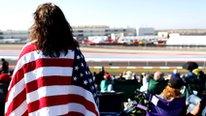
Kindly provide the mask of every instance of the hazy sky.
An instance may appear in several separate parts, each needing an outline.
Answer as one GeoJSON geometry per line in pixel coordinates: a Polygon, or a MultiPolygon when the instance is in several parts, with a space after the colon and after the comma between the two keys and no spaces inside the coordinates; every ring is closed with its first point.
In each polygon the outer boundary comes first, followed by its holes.
{"type": "Polygon", "coordinates": [[[39,4],[44,3],[48,1],[54,3],[60,7],[63,11],[70,24],[73,26],[82,25],[107,25],[111,27],[133,27],[138,29],[140,27],[153,27],[157,29],[180,28],[206,28],[206,0],[0,0],[0,30],[5,30],[9,29],[16,30],[27,30],[31,26],[33,19],[33,13],[39,4]]]}

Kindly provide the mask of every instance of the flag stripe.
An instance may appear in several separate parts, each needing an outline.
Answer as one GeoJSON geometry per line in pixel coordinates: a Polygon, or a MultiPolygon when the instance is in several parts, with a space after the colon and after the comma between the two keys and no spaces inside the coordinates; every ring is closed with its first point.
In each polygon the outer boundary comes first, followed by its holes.
{"type": "Polygon", "coordinates": [[[17,73],[13,73],[13,75],[15,75],[15,78],[13,78],[14,76],[10,77],[12,78],[9,86],[8,91],[9,93],[11,90],[11,89],[13,86],[21,81],[22,81],[23,75],[24,75],[23,68],[20,69],[20,71],[19,69],[17,73]]]}
{"type": "Polygon", "coordinates": [[[94,100],[90,98],[94,97],[93,96],[90,92],[81,87],[76,86],[72,85],[59,85],[54,86],[47,86],[39,88],[35,91],[28,93],[27,96],[31,97],[31,100],[26,101],[29,103],[37,100],[46,96],[60,95],[75,94],[80,96],[84,96],[85,98],[86,99],[91,102],[94,102],[94,100]],[[47,90],[47,92],[44,91],[47,90]],[[58,92],[57,90],[58,88],[58,92]]]}
{"type": "Polygon", "coordinates": [[[34,46],[36,45],[30,42],[28,43],[23,47],[21,52],[20,53],[19,58],[20,58],[24,55],[30,52],[37,50],[36,46],[34,46]]]}
{"type": "MultiPolygon", "coordinates": [[[[21,115],[24,116],[28,116],[28,110],[27,110],[21,115]]],[[[27,109],[26,107],[25,109],[27,109]]]]}
{"type": "MultiPolygon", "coordinates": [[[[38,59],[50,59],[45,57],[46,56],[40,55],[43,53],[40,51],[33,51],[30,53],[28,53],[22,56],[18,61],[16,66],[15,67],[12,77],[15,77],[17,73],[22,72],[23,69],[25,69],[25,67],[29,67],[27,70],[33,70],[31,69],[30,68],[37,68],[37,66],[35,67],[30,67],[29,66],[31,61],[32,62],[34,63],[33,66],[37,60],[38,62],[38,59]]],[[[61,61],[57,61],[62,59],[63,61],[67,60],[67,63],[64,64],[68,64],[70,59],[71,61],[72,59],[72,63],[70,64],[73,64],[74,55],[74,51],[68,50],[68,54],[66,55],[62,55],[58,58],[60,59],[52,59],[52,61],[50,61],[54,64],[52,65],[57,65],[54,63],[63,62],[61,61]]],[[[15,83],[14,82],[17,82],[21,80],[21,78],[18,78],[18,80],[15,80],[13,83],[11,83],[9,89],[15,85],[15,83]]],[[[60,66],[59,64],[58,66],[60,66]]]]}
{"type": "Polygon", "coordinates": [[[57,85],[70,85],[72,80],[73,79],[69,76],[44,76],[42,77],[41,77],[37,79],[26,84],[27,88],[27,93],[29,93],[38,89],[39,88],[46,86],[57,85]]]}
{"type": "MultiPolygon", "coordinates": [[[[95,108],[94,104],[87,100],[83,97],[78,95],[70,94],[69,95],[65,95],[57,96],[58,95],[53,96],[49,96],[41,98],[40,99],[29,104],[28,103],[28,108],[31,110],[28,112],[33,112],[44,107],[50,106],[61,105],[71,103],[75,103],[84,105],[84,107],[88,110],[92,112],[95,108]]],[[[93,112],[97,115],[99,114],[97,112],[93,112]]]]}
{"type": "Polygon", "coordinates": [[[25,93],[26,95],[26,92],[24,88],[23,91],[18,94],[8,106],[7,108],[6,106],[7,112],[8,114],[15,110],[25,101],[26,97],[25,93]]]}
{"type": "Polygon", "coordinates": [[[69,114],[69,112],[78,112],[84,114],[84,116],[97,116],[94,113],[88,110],[86,110],[84,106],[80,104],[73,103],[69,103],[69,104],[60,105],[48,107],[45,107],[34,112],[29,113],[30,116],[35,116],[42,115],[42,112],[44,112],[44,116],[53,116],[60,115],[69,114]]]}
{"type": "Polygon", "coordinates": [[[19,104],[21,105],[12,112],[10,112],[12,113],[8,115],[11,116],[22,116],[26,110],[27,108],[27,104],[25,100],[22,104],[19,104]]]}
{"type": "Polygon", "coordinates": [[[22,79],[23,77],[21,71],[19,72],[21,73],[17,73],[15,77],[18,77],[13,80],[15,80],[21,78],[21,80],[22,81],[20,81],[13,86],[8,92],[12,94],[10,95],[9,95],[7,100],[5,100],[9,102],[6,104],[10,104],[12,101],[10,100],[14,99],[17,94],[23,90],[22,85],[23,87],[25,83],[24,81],[30,82],[36,79],[37,78],[44,76],[56,75],[63,76],[72,76],[72,71],[71,67],[48,67],[46,68],[43,67],[39,68],[33,71],[27,73],[23,75],[26,77],[30,77],[28,78],[24,78],[25,80],[22,79]],[[43,73],[36,73],[39,71],[43,71],[43,73]],[[56,70],[60,70],[61,71],[56,71],[56,70]]]}
{"type": "Polygon", "coordinates": [[[68,50],[68,52],[65,56],[65,53],[61,52],[59,57],[50,57],[44,56],[41,50],[37,50],[35,44],[30,43],[25,46],[22,51],[17,62],[15,69],[12,76],[12,80],[10,84],[5,108],[6,115],[48,115],[79,115],[92,116],[99,115],[98,109],[94,100],[94,96],[96,96],[96,91],[92,82],[92,76],[82,54],[79,49],[72,50],[68,50]],[[72,68],[75,67],[75,69],[72,68]]]}
{"type": "MultiPolygon", "coordinates": [[[[50,58],[51,59],[50,57],[45,57],[41,51],[32,51],[32,52],[25,54],[19,59],[16,66],[16,70],[14,70],[14,73],[16,73],[16,71],[17,71],[26,64],[30,62],[35,61],[39,59],[45,59],[43,58],[48,59],[50,58]]],[[[74,51],[70,50],[68,50],[68,54],[64,55],[66,54],[61,54],[59,58],[58,56],[58,59],[52,58],[52,60],[67,59],[74,59],[74,51]]]]}
{"type": "MultiPolygon", "coordinates": [[[[18,86],[16,85],[18,82],[22,84],[20,85],[22,86],[24,82],[22,81],[24,80],[22,80],[24,76],[28,76],[30,78],[25,78],[25,81],[28,82],[35,80],[37,77],[41,77],[45,75],[45,76],[52,75],[60,75],[60,77],[62,73],[62,76],[72,76],[72,68],[70,67],[50,67],[54,65],[51,64],[46,66],[51,66],[46,68],[44,67],[40,64],[39,64],[35,67],[31,67],[29,66],[33,64],[34,63],[36,62],[30,62],[32,63],[25,64],[25,66],[18,71],[15,75],[16,78],[11,81],[9,91],[8,89],[9,94],[12,90],[11,87],[16,88],[13,86],[18,86]],[[36,73],[39,71],[43,72],[45,74],[40,73],[36,73]],[[24,72],[22,71],[29,72],[25,74],[24,73],[24,72]],[[57,71],[55,70],[59,70],[62,72],[57,71]],[[33,69],[37,68],[36,69],[36,70],[33,69]],[[31,68],[26,68],[29,67],[31,68]]],[[[21,88],[21,87],[17,87],[20,88],[21,88]]],[[[70,59],[69,61],[71,61],[70,59]]],[[[55,61],[56,63],[56,60],[55,61]]]]}
{"type": "Polygon", "coordinates": [[[62,114],[65,116],[85,116],[81,113],[73,111],[70,111],[72,112],[68,112],[67,114],[62,114]]]}
{"type": "Polygon", "coordinates": [[[24,74],[25,79],[25,83],[28,83],[43,76],[72,76],[72,68],[70,67],[41,67],[39,68],[38,68],[34,70],[24,74]],[[30,78],[25,78],[28,77],[30,78]]]}
{"type": "Polygon", "coordinates": [[[43,58],[39,59],[35,60],[37,61],[32,61],[26,64],[18,71],[14,74],[15,78],[17,75],[20,75],[18,79],[12,82],[10,86],[12,87],[17,83],[14,83],[19,81],[23,78],[23,74],[22,74],[23,72],[26,73],[36,69],[40,67],[50,66],[54,66],[52,67],[56,66],[67,67],[71,67],[73,64],[73,60],[71,59],[58,59],[60,60],[54,59],[50,59],[43,58]]]}
{"type": "Polygon", "coordinates": [[[5,109],[7,109],[9,105],[13,102],[16,96],[21,95],[24,89],[23,86],[24,88],[24,80],[23,79],[17,83],[9,92],[8,97],[7,95],[7,100],[5,105],[5,109]]]}

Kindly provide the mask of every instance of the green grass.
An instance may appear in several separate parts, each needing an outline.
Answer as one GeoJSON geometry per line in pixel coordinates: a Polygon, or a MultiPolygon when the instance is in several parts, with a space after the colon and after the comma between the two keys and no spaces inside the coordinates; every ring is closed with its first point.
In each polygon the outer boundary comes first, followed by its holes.
{"type": "MultiPolygon", "coordinates": [[[[157,71],[160,71],[164,73],[173,73],[171,72],[175,69],[161,69],[157,68],[149,69],[138,68],[134,69],[121,68],[117,69],[105,68],[106,71],[112,74],[117,75],[124,72],[129,71],[131,71],[135,73],[139,74],[143,72],[148,73],[153,73],[157,71]]],[[[91,72],[95,72],[94,71],[98,73],[100,70],[101,69],[91,68],[90,67],[91,72]]],[[[182,69],[177,70],[181,73],[185,73],[188,71],[184,69],[182,69]]]]}

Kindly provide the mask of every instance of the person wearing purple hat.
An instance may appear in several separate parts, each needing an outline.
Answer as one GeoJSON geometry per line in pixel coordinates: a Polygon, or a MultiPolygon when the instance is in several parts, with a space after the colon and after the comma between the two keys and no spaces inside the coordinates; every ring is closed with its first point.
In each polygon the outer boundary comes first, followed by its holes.
{"type": "Polygon", "coordinates": [[[186,115],[186,108],[185,97],[183,97],[180,91],[182,87],[184,84],[183,80],[179,77],[173,77],[169,80],[168,84],[160,95],[156,95],[152,96],[151,100],[151,104],[149,112],[148,111],[147,116],[182,116],[186,115]]]}

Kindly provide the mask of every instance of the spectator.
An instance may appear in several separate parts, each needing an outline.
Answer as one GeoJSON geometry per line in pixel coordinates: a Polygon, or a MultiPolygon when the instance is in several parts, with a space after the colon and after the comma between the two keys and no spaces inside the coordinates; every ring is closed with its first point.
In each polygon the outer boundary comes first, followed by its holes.
{"type": "Polygon", "coordinates": [[[167,84],[167,81],[163,78],[164,74],[162,72],[158,71],[156,73],[155,71],[153,78],[149,80],[148,87],[148,92],[151,94],[155,95],[156,94],[160,94],[163,90],[167,84]]]}
{"type": "Polygon", "coordinates": [[[191,72],[194,73],[199,82],[198,84],[199,86],[199,91],[198,91],[200,96],[202,95],[200,94],[204,93],[202,92],[206,90],[205,83],[206,85],[206,76],[203,71],[198,68],[195,69],[191,72]]]}
{"type": "Polygon", "coordinates": [[[160,95],[154,95],[151,100],[152,103],[150,107],[150,111],[148,112],[148,116],[182,116],[186,115],[186,108],[185,97],[182,97],[182,94],[180,92],[181,89],[184,84],[184,83],[180,77],[178,78],[172,78],[170,79],[168,84],[160,95]]]}
{"type": "Polygon", "coordinates": [[[104,80],[102,80],[100,84],[101,92],[112,92],[112,78],[110,74],[108,73],[107,72],[104,76],[104,80]]]}
{"type": "Polygon", "coordinates": [[[8,88],[10,81],[11,78],[10,77],[7,73],[1,73],[0,76],[0,107],[1,105],[0,112],[0,116],[4,116],[4,112],[5,100],[8,88]]]}
{"type": "Polygon", "coordinates": [[[120,73],[118,80],[122,80],[122,81],[126,79],[123,77],[123,73],[120,73]]]}
{"type": "Polygon", "coordinates": [[[63,13],[59,7],[51,3],[45,3],[38,6],[34,14],[34,23],[30,30],[30,35],[31,41],[23,47],[22,51],[19,56],[15,69],[13,73],[12,78],[10,85],[5,108],[6,116],[15,115],[21,116],[24,115],[52,116],[63,115],[68,115],[77,116],[81,115],[88,116],[99,116],[99,112],[97,106],[95,102],[96,94],[96,90],[94,86],[94,82],[92,74],[89,69],[86,62],[84,57],[80,50],[77,42],[74,38],[72,33],[72,29],[65,17],[63,13]]]}
{"type": "Polygon", "coordinates": [[[1,72],[4,73],[8,73],[9,71],[9,64],[3,57],[1,60],[2,64],[0,73],[1,72]]]}
{"type": "Polygon", "coordinates": [[[100,91],[100,84],[103,79],[104,81],[105,70],[103,66],[102,67],[98,74],[97,73],[95,79],[95,83],[97,86],[97,90],[100,91]]]}
{"type": "Polygon", "coordinates": [[[0,82],[3,83],[9,84],[11,79],[11,77],[6,73],[1,73],[0,76],[0,82]]]}
{"type": "Polygon", "coordinates": [[[174,69],[172,75],[172,77],[179,77],[180,75],[179,71],[176,69],[174,69]]]}
{"type": "Polygon", "coordinates": [[[196,93],[198,93],[198,96],[201,96],[201,94],[205,89],[205,84],[206,80],[204,72],[202,71],[198,68],[198,64],[195,62],[188,62],[182,66],[189,71],[187,73],[184,77],[183,77],[186,84],[186,93],[185,93],[187,97],[195,92],[196,93]]]}
{"type": "Polygon", "coordinates": [[[148,90],[148,84],[150,79],[152,78],[151,75],[143,73],[141,74],[142,78],[142,86],[140,87],[140,91],[143,92],[147,92],[148,90]]]}
{"type": "Polygon", "coordinates": [[[122,76],[125,77],[126,80],[132,80],[133,79],[132,72],[133,71],[126,71],[124,75],[122,76]]]}

